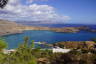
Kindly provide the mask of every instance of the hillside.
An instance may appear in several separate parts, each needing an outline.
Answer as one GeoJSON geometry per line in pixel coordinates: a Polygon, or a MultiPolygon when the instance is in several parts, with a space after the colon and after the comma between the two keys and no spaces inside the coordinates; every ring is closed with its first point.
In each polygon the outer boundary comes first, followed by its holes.
{"type": "Polygon", "coordinates": [[[0,20],[0,36],[8,34],[21,33],[22,32],[19,28],[22,26],[18,24],[17,23],[5,20],[0,20]]]}

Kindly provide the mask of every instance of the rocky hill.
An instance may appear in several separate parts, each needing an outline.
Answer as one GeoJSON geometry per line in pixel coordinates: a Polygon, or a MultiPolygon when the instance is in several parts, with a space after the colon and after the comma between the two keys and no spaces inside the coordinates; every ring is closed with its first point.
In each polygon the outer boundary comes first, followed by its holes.
{"type": "Polygon", "coordinates": [[[17,24],[17,23],[5,20],[1,20],[0,18],[0,36],[8,34],[20,33],[23,32],[19,29],[22,25],[17,24]]]}

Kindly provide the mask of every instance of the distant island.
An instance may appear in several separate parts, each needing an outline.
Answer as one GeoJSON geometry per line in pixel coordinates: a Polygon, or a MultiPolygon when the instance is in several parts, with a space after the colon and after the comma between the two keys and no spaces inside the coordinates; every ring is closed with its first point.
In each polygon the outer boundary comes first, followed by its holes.
{"type": "Polygon", "coordinates": [[[76,27],[70,27],[56,28],[44,27],[40,27],[30,26],[19,24],[15,22],[6,20],[1,20],[0,18],[0,36],[11,34],[22,33],[23,33],[24,30],[48,30],[56,32],[70,33],[74,33],[79,32],[82,30],[93,32],[96,32],[96,30],[92,29],[90,29],[90,28],[86,26],[76,27]]]}

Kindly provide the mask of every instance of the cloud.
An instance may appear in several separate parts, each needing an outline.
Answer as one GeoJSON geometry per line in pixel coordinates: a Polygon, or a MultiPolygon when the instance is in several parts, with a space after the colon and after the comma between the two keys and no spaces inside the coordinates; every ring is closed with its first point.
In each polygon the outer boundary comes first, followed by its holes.
{"type": "MultiPolygon", "coordinates": [[[[11,20],[15,20],[13,21],[19,20],[24,21],[22,20],[29,21],[44,21],[46,23],[45,21],[54,22],[62,21],[66,21],[70,19],[70,17],[68,16],[64,16],[59,14],[54,10],[57,10],[53,7],[49,5],[43,5],[33,4],[35,3],[28,5],[24,5],[20,3],[20,0],[10,0],[7,6],[2,10],[0,10],[1,14],[0,12],[0,18],[11,20]]],[[[34,1],[32,0],[28,0],[30,3],[34,1]]]]}

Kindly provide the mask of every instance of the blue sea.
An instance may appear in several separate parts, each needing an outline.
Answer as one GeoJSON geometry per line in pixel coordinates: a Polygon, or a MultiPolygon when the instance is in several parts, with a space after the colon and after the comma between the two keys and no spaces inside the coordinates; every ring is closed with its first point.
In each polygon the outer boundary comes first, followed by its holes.
{"type": "MultiPolygon", "coordinates": [[[[3,37],[8,44],[8,49],[17,48],[19,44],[20,46],[21,42],[22,44],[24,40],[23,41],[24,37],[28,36],[30,38],[29,43],[30,44],[33,39],[35,42],[43,42],[50,43],[54,43],[62,41],[89,41],[94,38],[96,38],[96,33],[91,32],[83,31],[76,33],[62,33],[58,32],[46,31],[40,31],[36,30],[38,31],[31,30],[27,30],[29,31],[24,31],[24,32],[20,34],[16,34],[3,36],[3,37]]],[[[63,26],[61,25],[57,25],[59,26],[55,25],[54,26],[52,25],[48,25],[46,26],[48,27],[65,27],[65,26],[64,24],[63,26]]],[[[90,27],[95,29],[95,26],[93,25],[90,27]]],[[[76,27],[76,26],[80,26],[78,25],[72,25],[76,27]]],[[[42,25],[41,26],[45,26],[47,25],[42,25]]],[[[69,25],[65,25],[68,26],[71,26],[69,25]]],[[[37,25],[39,26],[41,25],[37,25]]]]}

